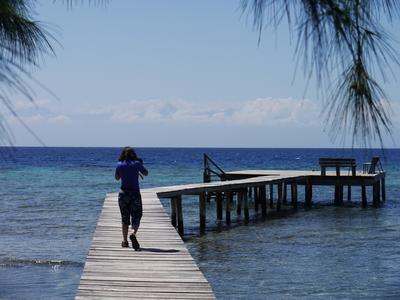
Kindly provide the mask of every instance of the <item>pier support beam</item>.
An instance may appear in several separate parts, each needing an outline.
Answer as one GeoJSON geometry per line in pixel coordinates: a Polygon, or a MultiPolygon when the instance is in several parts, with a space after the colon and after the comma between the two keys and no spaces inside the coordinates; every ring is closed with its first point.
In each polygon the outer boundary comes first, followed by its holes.
{"type": "Polygon", "coordinates": [[[280,211],[281,207],[283,192],[283,183],[281,182],[277,184],[278,188],[278,198],[276,208],[277,211],[280,211]]]}
{"type": "Polygon", "coordinates": [[[205,193],[201,193],[199,196],[199,208],[200,226],[200,232],[201,234],[205,232],[206,224],[206,197],[205,193]]]}
{"type": "Polygon", "coordinates": [[[378,207],[380,203],[380,189],[381,189],[380,185],[380,181],[378,181],[373,184],[373,205],[374,207],[378,207]]]}
{"type": "Polygon", "coordinates": [[[297,184],[296,182],[292,182],[291,187],[291,203],[292,207],[297,209],[298,200],[297,191],[297,184]]]}
{"type": "Polygon", "coordinates": [[[379,179],[376,184],[377,184],[377,198],[378,206],[380,206],[381,202],[381,182],[379,179]]]}
{"type": "Polygon", "coordinates": [[[348,194],[347,192],[347,201],[350,202],[351,200],[352,193],[351,189],[352,189],[351,185],[348,185],[347,190],[348,194]]]}
{"type": "Polygon", "coordinates": [[[342,185],[338,183],[335,186],[335,193],[334,204],[338,206],[341,205],[343,205],[343,185],[342,185]]]}
{"type": "Polygon", "coordinates": [[[181,237],[183,237],[184,233],[183,213],[182,206],[182,198],[181,196],[177,196],[176,199],[176,206],[177,216],[178,228],[178,232],[181,237]]]}
{"type": "Polygon", "coordinates": [[[260,194],[260,188],[258,187],[254,187],[254,209],[256,213],[259,211],[260,194]]]}
{"type": "Polygon", "coordinates": [[[272,209],[274,205],[273,202],[273,184],[270,184],[269,187],[269,204],[271,209],[272,209]]]}
{"type": "Polygon", "coordinates": [[[177,212],[176,205],[176,197],[172,197],[170,200],[171,214],[171,222],[172,226],[176,228],[177,224],[177,217],[176,210],[177,212]]]}
{"type": "Polygon", "coordinates": [[[217,216],[217,220],[220,221],[222,220],[223,211],[222,194],[221,192],[217,192],[216,195],[216,202],[217,216]]]}
{"type": "Polygon", "coordinates": [[[248,197],[247,192],[242,192],[243,201],[244,211],[244,218],[246,222],[249,221],[249,214],[248,197]]]}
{"type": "Polygon", "coordinates": [[[240,216],[241,214],[241,209],[243,197],[242,193],[239,190],[237,193],[237,203],[236,207],[237,215],[240,216]]]}
{"type": "Polygon", "coordinates": [[[259,199],[261,203],[261,210],[262,218],[265,219],[266,217],[267,211],[266,194],[266,188],[264,184],[263,186],[259,187],[259,199]]]}
{"type": "Polygon", "coordinates": [[[227,191],[229,192],[226,192],[226,224],[229,225],[231,224],[231,203],[233,200],[233,193],[231,191],[227,191]]]}
{"type": "Polygon", "coordinates": [[[385,177],[382,177],[381,180],[381,185],[382,201],[385,202],[386,200],[386,196],[385,181],[385,177]]]}
{"type": "Polygon", "coordinates": [[[283,187],[282,200],[282,204],[287,205],[287,186],[286,182],[283,182],[283,187]]]}
{"type": "Polygon", "coordinates": [[[367,207],[367,201],[366,188],[365,184],[362,184],[361,186],[362,202],[362,207],[365,208],[367,207]]]}
{"type": "Polygon", "coordinates": [[[312,204],[312,186],[311,181],[308,177],[306,180],[305,189],[305,207],[307,208],[311,208],[312,204]]]}

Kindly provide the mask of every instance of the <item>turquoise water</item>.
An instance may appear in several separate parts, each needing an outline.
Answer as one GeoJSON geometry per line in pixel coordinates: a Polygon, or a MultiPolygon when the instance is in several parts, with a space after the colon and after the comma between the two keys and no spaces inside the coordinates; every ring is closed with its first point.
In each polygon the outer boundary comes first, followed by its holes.
{"type": "MultiPolygon", "coordinates": [[[[359,205],[360,193],[356,188],[353,193],[354,202],[341,207],[332,207],[333,189],[327,188],[316,189],[313,194],[315,205],[311,210],[286,211],[280,216],[270,215],[266,222],[255,216],[246,226],[233,214],[233,224],[229,228],[216,226],[214,202],[208,206],[207,235],[198,236],[198,203],[195,198],[185,197],[184,211],[186,236],[185,242],[219,299],[287,299],[400,298],[400,150],[386,150],[383,165],[387,173],[387,200],[381,208],[360,209],[359,205]]],[[[74,296],[105,194],[119,190],[113,178],[115,162],[120,150],[115,148],[17,148],[10,159],[4,155],[0,163],[0,299],[70,299],[74,296]]],[[[202,155],[205,151],[226,170],[252,169],[317,169],[319,157],[340,156],[355,157],[359,165],[375,154],[383,155],[379,150],[303,149],[251,149],[143,148],[137,150],[151,173],[141,184],[145,187],[197,182],[202,181],[202,155]]],[[[299,199],[303,199],[303,192],[299,190],[299,199]]],[[[164,206],[169,209],[167,201],[164,206]]]]}

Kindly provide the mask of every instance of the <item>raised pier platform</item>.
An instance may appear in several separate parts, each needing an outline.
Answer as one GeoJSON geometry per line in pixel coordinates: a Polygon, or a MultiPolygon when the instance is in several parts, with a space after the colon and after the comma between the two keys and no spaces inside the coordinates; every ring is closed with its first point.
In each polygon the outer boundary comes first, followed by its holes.
{"type": "Polygon", "coordinates": [[[261,212],[261,217],[266,218],[268,209],[280,210],[281,206],[287,204],[288,189],[290,185],[291,206],[296,210],[298,199],[298,185],[305,185],[305,207],[311,208],[313,185],[335,186],[335,204],[340,205],[343,201],[343,187],[348,186],[348,199],[351,199],[351,186],[360,186],[362,191],[362,208],[367,206],[366,186],[373,186],[373,205],[378,207],[380,202],[385,200],[385,172],[378,172],[373,174],[353,173],[339,175],[333,172],[309,171],[263,170],[247,170],[224,173],[226,181],[219,181],[163,187],[142,190],[143,208],[143,217],[138,236],[143,251],[137,252],[130,248],[120,248],[122,236],[117,194],[107,194],[85,265],[77,293],[76,299],[111,299],[115,298],[136,299],[215,299],[212,289],[185,246],[180,236],[184,236],[183,195],[199,195],[199,225],[201,234],[205,231],[207,199],[209,195],[215,196],[217,221],[222,221],[224,207],[226,224],[231,224],[231,211],[234,204],[238,217],[243,213],[244,222],[249,221],[249,200],[253,200],[255,213],[261,212]],[[169,198],[171,202],[171,216],[166,214],[159,198],[169,198]],[[277,189],[277,197],[274,197],[274,185],[277,189]]]}
{"type": "Polygon", "coordinates": [[[171,222],[154,190],[142,189],[143,215],[140,229],[137,236],[143,251],[135,251],[131,248],[121,248],[122,239],[120,215],[117,194],[108,194],[105,200],[81,278],[79,287],[75,299],[197,299],[216,299],[205,277],[199,269],[171,222]]]}
{"type": "Polygon", "coordinates": [[[155,190],[159,198],[171,198],[171,224],[177,228],[180,235],[184,235],[184,226],[182,208],[182,195],[199,195],[199,221],[200,233],[205,232],[206,218],[206,203],[210,195],[214,195],[216,202],[216,215],[218,221],[222,221],[225,206],[225,217],[227,226],[231,223],[231,209],[235,204],[237,216],[241,216],[242,210],[245,223],[249,220],[249,201],[251,196],[254,206],[255,213],[261,212],[261,218],[267,218],[267,207],[280,211],[282,204],[286,206],[290,190],[290,203],[293,208],[297,209],[298,199],[298,186],[304,186],[304,205],[307,209],[312,207],[313,186],[331,186],[335,188],[335,205],[343,205],[344,187],[347,187],[347,197],[350,202],[352,195],[352,187],[357,186],[361,188],[361,207],[367,207],[367,186],[373,186],[373,206],[378,207],[381,201],[385,201],[386,196],[385,189],[385,172],[378,172],[371,174],[366,174],[359,172],[349,173],[343,173],[338,176],[337,172],[325,172],[321,175],[321,171],[265,170],[246,170],[242,171],[223,172],[225,180],[184,185],[160,187],[155,190]]]}

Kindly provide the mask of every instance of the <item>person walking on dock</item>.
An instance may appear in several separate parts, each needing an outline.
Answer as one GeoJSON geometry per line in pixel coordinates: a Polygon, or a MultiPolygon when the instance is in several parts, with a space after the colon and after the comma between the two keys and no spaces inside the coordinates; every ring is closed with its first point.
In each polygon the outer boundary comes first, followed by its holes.
{"type": "Polygon", "coordinates": [[[148,170],[143,165],[143,160],[137,157],[137,155],[134,149],[130,147],[125,147],[122,151],[118,160],[119,160],[115,171],[115,180],[121,180],[121,185],[118,198],[122,222],[122,230],[123,240],[121,246],[124,247],[129,247],[128,238],[129,225],[131,225],[132,232],[129,237],[132,243],[132,247],[137,251],[140,250],[140,245],[137,240],[136,235],[139,228],[142,215],[142,202],[139,185],[139,176],[142,178],[148,175],[148,170]]]}

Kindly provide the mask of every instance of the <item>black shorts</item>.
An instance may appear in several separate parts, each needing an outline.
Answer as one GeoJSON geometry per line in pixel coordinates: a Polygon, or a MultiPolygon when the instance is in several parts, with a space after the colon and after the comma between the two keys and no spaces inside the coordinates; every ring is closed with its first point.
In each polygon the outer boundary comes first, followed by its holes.
{"type": "Polygon", "coordinates": [[[124,191],[120,192],[118,198],[121,215],[122,220],[122,224],[127,225],[132,225],[132,227],[136,229],[139,228],[140,222],[142,215],[142,201],[140,192],[136,191],[124,191]]]}

